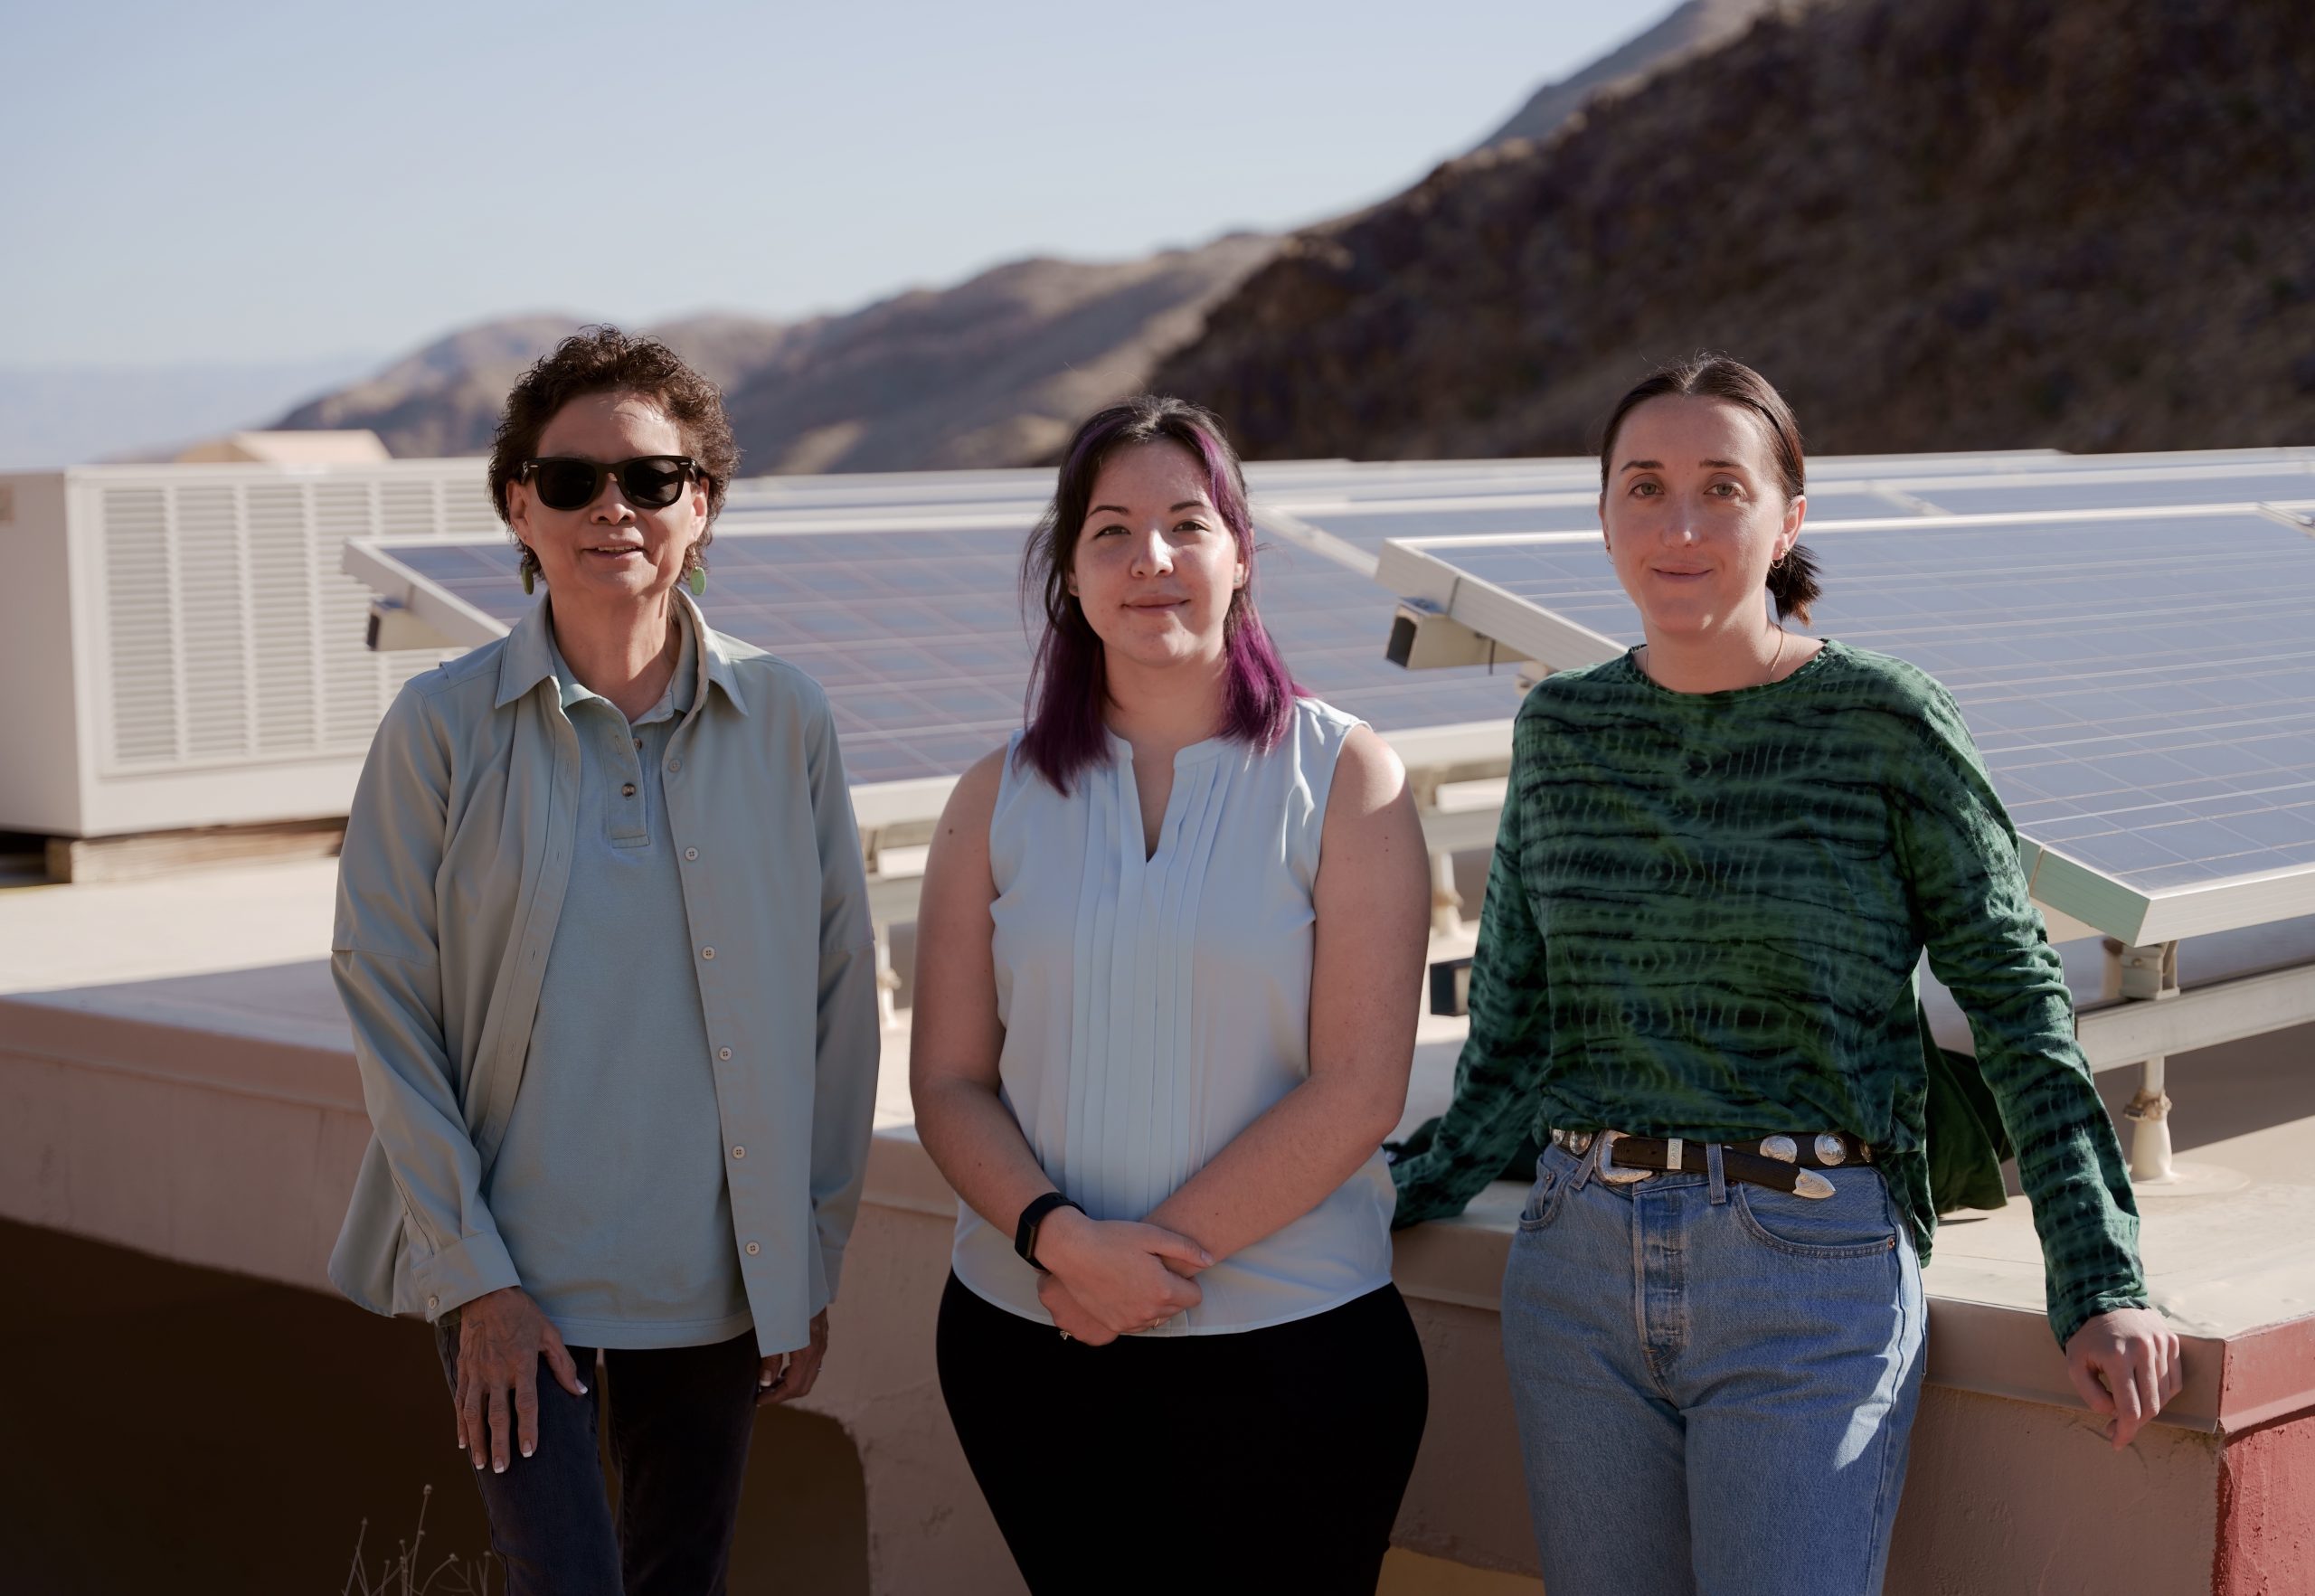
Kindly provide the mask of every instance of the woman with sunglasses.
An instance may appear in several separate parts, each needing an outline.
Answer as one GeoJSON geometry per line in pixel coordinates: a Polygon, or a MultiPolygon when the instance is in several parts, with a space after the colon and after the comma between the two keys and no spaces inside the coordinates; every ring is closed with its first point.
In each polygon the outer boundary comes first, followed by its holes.
{"type": "Polygon", "coordinates": [[[708,628],[692,599],[738,454],[716,390],[661,345],[599,327],[573,336],[531,369],[510,394],[488,467],[491,493],[520,550],[524,587],[547,590],[506,637],[411,681],[385,716],[362,777],[345,841],[332,963],[351,1018],[373,1136],[330,1272],[364,1307],[429,1319],[452,1393],[457,1444],[471,1459],[511,1591],[583,1596],[722,1591],[755,1408],[810,1391],[865,1169],[879,1043],[871,920],[847,789],[826,698],[802,672],[708,628]],[[615,1523],[598,1468],[597,1354],[621,1498],[615,1523]]]}
{"type": "Polygon", "coordinates": [[[1391,1278],[1391,1186],[1378,1146],[1403,1111],[1427,936],[1428,879],[1422,837],[1400,762],[1370,729],[1296,691],[1254,609],[1252,530],[1238,462],[1211,415],[1179,401],[1145,396],[1096,414],[1075,435],[1024,569],[1046,613],[1027,727],[962,778],[935,836],[920,912],[911,1081],[921,1140],[962,1200],[936,1344],[941,1387],[969,1464],[1033,1591],[1373,1591],[1423,1427],[1428,1394],[1422,1347],[1391,1278]]]}
{"type": "Polygon", "coordinates": [[[2079,1391],[2123,1446],[2179,1387],[2178,1338],[2148,1306],[2132,1195],[2114,1134],[2074,1041],[2068,991],[2020,871],[2013,833],[1951,696],[1905,663],[1786,629],[1819,595],[1812,560],[1797,543],[1806,511],[1800,437],[1787,404],[1757,372],[1718,358],[1656,372],[1620,401],[1603,430],[1601,515],[1608,558],[1639,611],[1645,644],[1607,663],[1546,677],[1516,720],[1511,779],[1484,904],[1455,1099],[1427,1150],[1394,1165],[1401,1224],[1459,1213],[1532,1128],[1544,1149],[1504,1278],[1502,1327],[1545,1584],[1555,1596],[1634,1590],[1855,1596],[1881,1589],[1923,1366],[1920,1266],[1935,1224],[1926,1155],[1929,1067],[1913,975],[1923,951],[1970,1019],[1980,1063],[2007,1125],[2046,1256],[2049,1320],[2079,1391]]]}

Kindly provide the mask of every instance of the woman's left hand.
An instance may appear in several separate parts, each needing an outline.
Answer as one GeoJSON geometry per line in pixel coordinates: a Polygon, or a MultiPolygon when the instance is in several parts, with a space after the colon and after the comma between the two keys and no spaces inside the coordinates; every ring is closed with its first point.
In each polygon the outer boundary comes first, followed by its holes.
{"type": "Polygon", "coordinates": [[[2093,1412],[2112,1418],[2106,1432],[2118,1450],[2129,1446],[2136,1435],[2183,1386],[2180,1339],[2158,1313],[2149,1308],[2121,1308],[2092,1317],[2070,1338],[2065,1350],[2069,1374],[2078,1393],[2093,1412]]]}
{"type": "MultiPolygon", "coordinates": [[[[1091,1313],[1054,1275],[1045,1273],[1038,1278],[1038,1297],[1057,1328],[1066,1336],[1091,1346],[1101,1346],[1116,1339],[1119,1336],[1091,1313]]],[[[1159,1319],[1136,1328],[1149,1329],[1168,1321],[1159,1319]]],[[[1188,1270],[1177,1268],[1176,1272],[1187,1274],[1188,1270]]]]}
{"type": "Polygon", "coordinates": [[[808,1394],[817,1378],[828,1343],[828,1313],[825,1308],[810,1320],[807,1346],[763,1357],[760,1368],[756,1402],[759,1407],[793,1401],[808,1394]]]}

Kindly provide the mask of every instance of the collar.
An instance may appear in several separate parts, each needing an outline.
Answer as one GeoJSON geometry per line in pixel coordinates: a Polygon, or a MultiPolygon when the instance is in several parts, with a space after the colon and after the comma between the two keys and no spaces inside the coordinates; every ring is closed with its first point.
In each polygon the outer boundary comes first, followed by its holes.
{"type": "MultiPolygon", "coordinates": [[[[496,707],[503,707],[524,696],[543,682],[559,679],[557,654],[549,623],[550,595],[531,605],[510,630],[502,653],[496,707]]],[[[688,594],[678,590],[673,597],[683,612],[682,619],[697,643],[698,674],[695,678],[694,704],[711,684],[743,715],[749,710],[723,638],[708,627],[697,606],[688,594]]],[[[562,689],[562,701],[565,705],[587,693],[574,682],[562,689]]]]}

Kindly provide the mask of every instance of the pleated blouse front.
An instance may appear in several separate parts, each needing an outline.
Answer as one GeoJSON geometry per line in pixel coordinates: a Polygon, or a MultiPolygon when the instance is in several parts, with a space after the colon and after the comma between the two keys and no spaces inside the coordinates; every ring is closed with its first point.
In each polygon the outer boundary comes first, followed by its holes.
{"type": "MultiPolygon", "coordinates": [[[[997,996],[1006,1034],[1000,1062],[1001,1093],[1050,1178],[1096,1219],[1140,1220],[1309,1074],[1309,996],[1320,837],[1335,764],[1355,720],[1315,700],[1303,699],[1280,744],[1265,754],[1237,740],[1214,739],[1180,750],[1157,850],[1147,857],[1130,745],[1112,737],[1110,760],[1082,773],[1067,797],[1008,757],[990,827],[997,996]]],[[[1223,1333],[1287,1322],[1345,1303],[1388,1281],[1394,1190],[1379,1152],[1311,1212],[1200,1275],[1204,1301],[1151,1335],[1223,1333]]],[[[962,1283],[998,1307],[1043,1322],[1034,1271],[1012,1251],[1012,1240],[961,1204],[953,1264],[962,1283]]]]}

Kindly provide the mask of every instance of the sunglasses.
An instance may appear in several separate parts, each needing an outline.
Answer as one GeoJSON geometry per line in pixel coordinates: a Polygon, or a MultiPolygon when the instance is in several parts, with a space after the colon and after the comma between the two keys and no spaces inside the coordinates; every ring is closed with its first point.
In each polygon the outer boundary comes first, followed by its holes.
{"type": "Polygon", "coordinates": [[[534,458],[522,462],[518,479],[530,482],[541,503],[554,511],[583,510],[598,497],[607,477],[616,476],[623,497],[638,509],[659,509],[676,503],[691,479],[707,480],[691,457],[662,455],[639,457],[609,464],[566,457],[534,458]]]}

